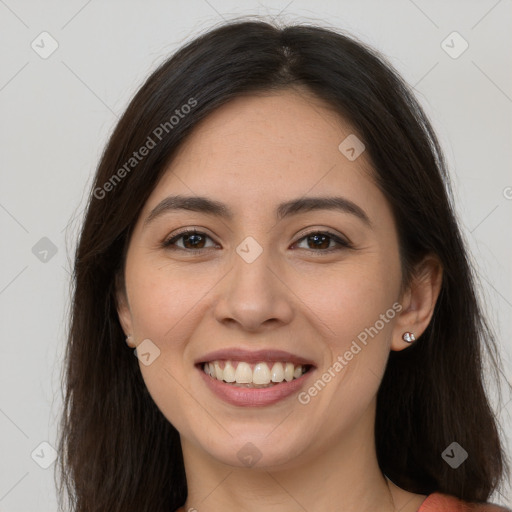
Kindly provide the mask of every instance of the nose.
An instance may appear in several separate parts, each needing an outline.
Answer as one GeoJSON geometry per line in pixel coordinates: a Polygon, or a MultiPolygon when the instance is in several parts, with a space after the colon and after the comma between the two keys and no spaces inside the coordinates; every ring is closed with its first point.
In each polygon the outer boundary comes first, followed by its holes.
{"type": "Polygon", "coordinates": [[[257,332],[276,328],[290,323],[294,314],[293,299],[294,295],[285,279],[283,274],[271,259],[269,250],[265,249],[254,261],[249,263],[235,252],[233,259],[234,263],[232,268],[217,291],[218,295],[215,307],[215,319],[226,326],[231,328],[236,326],[246,331],[257,332]]]}

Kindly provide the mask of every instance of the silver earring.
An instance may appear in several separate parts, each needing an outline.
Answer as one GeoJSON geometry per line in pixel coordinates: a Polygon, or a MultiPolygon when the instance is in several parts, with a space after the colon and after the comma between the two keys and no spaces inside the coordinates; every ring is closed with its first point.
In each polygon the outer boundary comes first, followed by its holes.
{"type": "Polygon", "coordinates": [[[402,337],[403,340],[408,343],[411,343],[416,340],[415,335],[411,332],[405,332],[402,337]]]}

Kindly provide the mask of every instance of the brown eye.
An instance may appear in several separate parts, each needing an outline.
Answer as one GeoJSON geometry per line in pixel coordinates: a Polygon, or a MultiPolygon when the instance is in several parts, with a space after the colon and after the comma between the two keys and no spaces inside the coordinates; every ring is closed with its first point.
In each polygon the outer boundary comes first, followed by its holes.
{"type": "Polygon", "coordinates": [[[300,247],[307,250],[311,250],[315,252],[329,252],[340,249],[340,247],[350,248],[351,244],[348,242],[329,232],[312,232],[301,238],[297,243],[299,243],[305,240],[307,244],[307,247],[300,247]],[[334,242],[333,246],[330,244],[334,242]]]}
{"type": "Polygon", "coordinates": [[[211,240],[209,236],[204,233],[194,230],[189,230],[180,233],[174,236],[170,239],[165,241],[162,245],[166,248],[174,249],[191,250],[198,250],[210,248],[205,246],[207,238],[211,240]],[[181,246],[175,242],[182,240],[182,246],[181,246]]]}

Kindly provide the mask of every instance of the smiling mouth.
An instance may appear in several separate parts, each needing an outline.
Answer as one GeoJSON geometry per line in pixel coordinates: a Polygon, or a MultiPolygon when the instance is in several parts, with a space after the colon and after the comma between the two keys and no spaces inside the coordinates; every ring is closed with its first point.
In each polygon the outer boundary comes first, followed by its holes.
{"type": "Polygon", "coordinates": [[[263,361],[253,364],[244,361],[224,360],[216,360],[198,364],[197,366],[206,374],[214,379],[236,387],[251,388],[265,388],[272,387],[284,382],[290,382],[299,378],[312,369],[312,365],[295,364],[291,362],[267,362],[263,361]]]}

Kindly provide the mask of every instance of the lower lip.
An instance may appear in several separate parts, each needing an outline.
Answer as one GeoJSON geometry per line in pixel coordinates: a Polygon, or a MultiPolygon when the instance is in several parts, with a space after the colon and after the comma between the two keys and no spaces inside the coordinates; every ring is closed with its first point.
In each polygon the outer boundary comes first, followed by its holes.
{"type": "Polygon", "coordinates": [[[213,378],[208,375],[200,368],[198,368],[205,382],[211,391],[227,403],[238,406],[249,407],[270,405],[280,401],[299,391],[304,385],[309,376],[314,372],[313,368],[300,377],[288,382],[286,381],[267,388],[252,388],[238,387],[213,378]]]}

